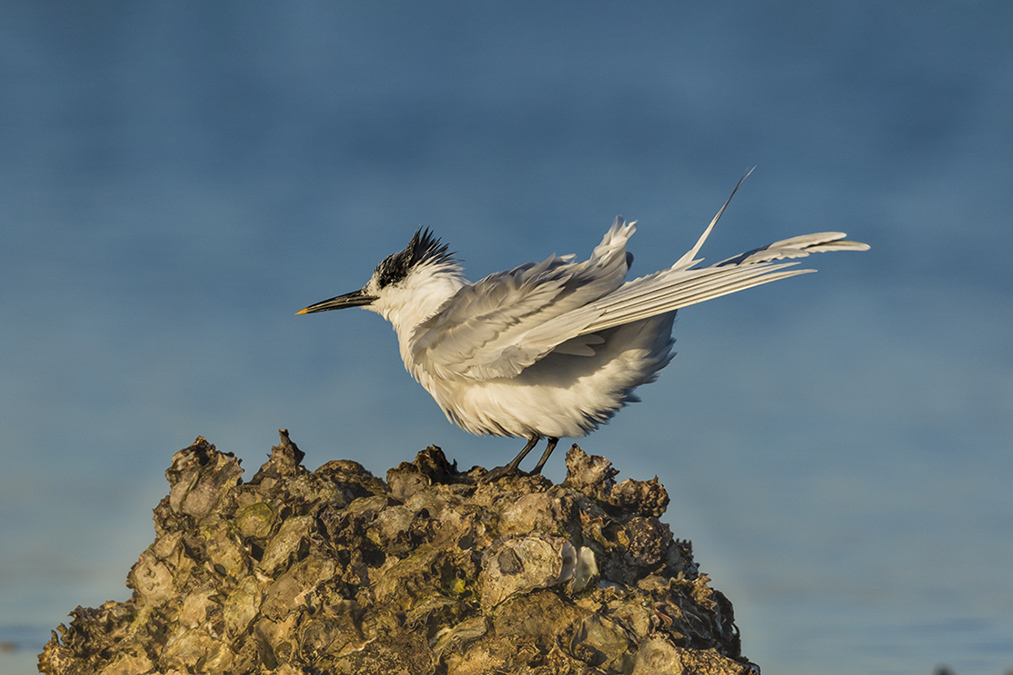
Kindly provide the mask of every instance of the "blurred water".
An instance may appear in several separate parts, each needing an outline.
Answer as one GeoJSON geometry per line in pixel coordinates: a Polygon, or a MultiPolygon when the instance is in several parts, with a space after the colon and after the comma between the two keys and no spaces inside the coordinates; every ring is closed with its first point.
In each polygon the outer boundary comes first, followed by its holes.
{"type": "Polygon", "coordinates": [[[617,212],[642,221],[633,243],[638,274],[666,266],[690,246],[746,167],[760,164],[707,246],[710,259],[805,231],[842,230],[875,246],[869,254],[816,260],[820,274],[689,310],[677,321],[678,358],[638,404],[581,445],[615,460],[624,477],[660,476],[674,498],[667,517],[677,536],[693,539],[700,564],[735,604],[745,653],[771,673],[928,673],[944,662],[958,673],[1000,673],[1013,665],[1013,458],[1013,372],[1008,241],[1013,52],[1007,3],[755,7],[723,3],[630,9],[602,3],[368,5],[0,3],[0,458],[0,638],[21,650],[0,653],[0,672],[33,673],[32,655],[73,607],[126,598],[125,573],[153,536],[149,513],[167,489],[162,477],[172,453],[201,433],[255,470],[284,425],[316,466],[336,457],[356,458],[378,475],[432,442],[465,465],[494,463],[516,452],[514,440],[474,439],[448,426],[426,394],[403,374],[389,329],[364,312],[307,323],[291,314],[304,305],[359,286],[381,257],[401,247],[417,225],[431,225],[463,255],[472,278],[551,253],[588,253],[617,212]]]}

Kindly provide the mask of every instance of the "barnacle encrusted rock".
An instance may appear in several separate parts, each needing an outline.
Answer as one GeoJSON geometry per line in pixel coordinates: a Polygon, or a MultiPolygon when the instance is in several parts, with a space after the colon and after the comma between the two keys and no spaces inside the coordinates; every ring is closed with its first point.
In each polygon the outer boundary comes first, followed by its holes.
{"type": "Polygon", "coordinates": [[[696,569],[689,541],[677,540],[660,520],[669,498],[657,480],[614,482],[617,472],[605,458],[588,456],[575,445],[567,454],[568,479],[558,487],[543,477],[520,476],[482,484],[483,468],[460,474],[437,447],[429,447],[379,480],[354,461],[331,461],[312,473],[302,466],[303,454],[282,430],[281,442],[255,476],[244,484],[239,460],[201,439],[175,455],[167,474],[171,490],[155,510],[156,541],[142,553],[126,580],[134,595],[125,602],[108,602],[96,609],[75,608],[69,627],[61,625],[39,657],[43,673],[123,675],[203,673],[478,675],[483,673],[632,675],[759,673],[759,669],[742,657],[730,602],[696,569]]]}

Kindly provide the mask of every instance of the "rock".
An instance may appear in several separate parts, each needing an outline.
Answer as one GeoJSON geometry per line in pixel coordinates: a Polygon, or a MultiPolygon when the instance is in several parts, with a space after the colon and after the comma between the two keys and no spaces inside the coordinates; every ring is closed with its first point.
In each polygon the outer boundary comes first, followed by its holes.
{"type": "Polygon", "coordinates": [[[575,445],[567,454],[568,477],[560,487],[539,476],[518,476],[481,484],[484,468],[462,473],[434,446],[388,472],[384,482],[350,460],[331,461],[312,473],[301,466],[304,455],[282,430],[281,441],[262,468],[245,484],[238,458],[218,451],[203,438],[176,454],[168,471],[169,494],[155,509],[156,540],[140,556],[127,578],[131,599],[73,611],[70,626],[60,625],[40,657],[40,670],[51,675],[216,673],[293,675],[302,674],[568,674],[759,673],[742,655],[731,603],[698,571],[689,542],[677,539],[660,519],[669,501],[659,481],[613,480],[618,473],[606,459],[587,455],[575,445]]]}

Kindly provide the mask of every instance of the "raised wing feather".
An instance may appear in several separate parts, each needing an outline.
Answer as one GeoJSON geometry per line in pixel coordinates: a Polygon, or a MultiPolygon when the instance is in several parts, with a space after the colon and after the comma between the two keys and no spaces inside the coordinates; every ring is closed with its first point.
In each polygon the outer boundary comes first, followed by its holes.
{"type": "MultiPolygon", "coordinates": [[[[586,262],[573,263],[567,258],[553,256],[538,264],[527,264],[510,271],[494,274],[461,289],[431,318],[417,327],[412,340],[413,359],[441,370],[444,376],[483,379],[514,376],[565,340],[555,340],[550,346],[528,339],[527,334],[534,329],[603,297],[620,287],[629,268],[630,259],[625,250],[626,243],[635,230],[635,225],[618,218],[586,262]]],[[[578,354],[592,353],[590,345],[595,339],[572,341],[561,351],[578,354]]]]}
{"type": "Polygon", "coordinates": [[[578,334],[591,333],[675,310],[746,289],[793,276],[816,271],[812,269],[786,269],[798,264],[773,262],[779,260],[805,257],[811,253],[840,250],[868,250],[867,244],[845,240],[845,234],[832,232],[805,235],[777,242],[756,250],[733,257],[709,267],[687,269],[675,267],[628,282],[612,294],[586,306],[580,312],[588,322],[578,329],[578,334]]]}

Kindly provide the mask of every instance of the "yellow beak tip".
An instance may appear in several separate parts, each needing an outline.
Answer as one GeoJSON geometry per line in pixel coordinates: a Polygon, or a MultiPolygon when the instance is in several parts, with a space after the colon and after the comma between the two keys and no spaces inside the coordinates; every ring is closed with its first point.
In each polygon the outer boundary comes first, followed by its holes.
{"type": "Polygon", "coordinates": [[[309,313],[307,307],[296,312],[296,315],[300,315],[309,313]]]}

